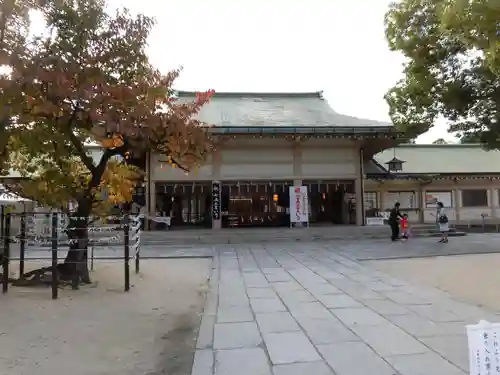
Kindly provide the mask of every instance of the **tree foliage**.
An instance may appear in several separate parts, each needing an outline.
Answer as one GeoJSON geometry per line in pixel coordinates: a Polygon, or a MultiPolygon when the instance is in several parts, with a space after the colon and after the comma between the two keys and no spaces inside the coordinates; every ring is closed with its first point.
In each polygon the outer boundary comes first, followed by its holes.
{"type": "Polygon", "coordinates": [[[469,135],[464,135],[460,137],[459,138],[460,143],[463,144],[476,144],[481,143],[481,140],[478,134],[473,134],[469,135]]]}
{"type": "Polygon", "coordinates": [[[386,95],[386,99],[389,104],[391,117],[396,126],[413,136],[424,133],[434,125],[437,116],[443,116],[450,125],[449,130],[466,136],[479,133],[481,141],[489,147],[498,147],[500,138],[500,49],[498,24],[500,19],[500,2],[496,0],[403,0],[391,5],[386,17],[386,36],[391,49],[403,53],[407,60],[404,69],[404,78],[395,85],[386,95]]]}
{"type": "MultiPolygon", "coordinates": [[[[12,76],[4,78],[1,88],[15,110],[15,127],[19,130],[11,140],[11,147],[16,153],[10,159],[11,165],[25,177],[31,176],[35,186],[50,186],[50,194],[45,194],[46,188],[38,190],[30,186],[26,188],[36,200],[47,203],[58,200],[63,207],[68,199],[86,207],[101,202],[102,188],[109,188],[102,180],[110,168],[121,175],[122,180],[137,179],[139,171],[133,166],[110,161],[117,155],[124,159],[150,151],[162,153],[177,161],[183,168],[190,168],[202,162],[211,149],[207,132],[195,118],[200,108],[210,97],[210,92],[200,94],[195,102],[179,103],[172,99],[175,93],[172,86],[180,71],[175,71],[163,75],[149,64],[145,50],[147,38],[154,20],[141,15],[133,17],[125,10],[109,16],[104,9],[104,2],[97,0],[75,0],[51,5],[45,12],[50,35],[37,38],[30,43],[29,52],[11,59],[12,76]],[[105,148],[100,160],[95,161],[87,154],[85,145],[89,142],[100,144],[105,148]]],[[[127,194],[121,193],[113,195],[129,198],[127,194]]]]}
{"type": "MultiPolygon", "coordinates": [[[[0,4],[0,81],[3,81],[3,90],[5,90],[5,79],[8,73],[10,73],[8,68],[11,64],[11,59],[25,52],[26,44],[26,39],[28,35],[30,23],[30,11],[42,9],[49,4],[49,0],[3,0],[0,4]]],[[[6,162],[8,159],[8,150],[7,145],[11,135],[14,130],[11,119],[13,111],[11,111],[12,102],[8,101],[8,97],[2,95],[0,98],[0,176],[8,172],[6,169],[6,162]]]]}
{"type": "Polygon", "coordinates": [[[448,143],[445,139],[441,138],[436,139],[433,143],[434,144],[441,145],[448,144],[448,143]]]}
{"type": "MultiPolygon", "coordinates": [[[[175,100],[174,82],[180,73],[178,69],[164,75],[150,65],[145,49],[148,36],[154,23],[152,19],[142,15],[133,16],[125,9],[112,14],[106,13],[104,0],[67,0],[48,4],[44,10],[48,34],[32,39],[23,52],[18,54],[10,53],[9,64],[12,70],[12,75],[2,77],[0,84],[3,105],[9,104],[9,115],[15,130],[9,138],[10,157],[8,165],[30,179],[10,187],[13,191],[44,204],[64,208],[71,202],[77,203],[77,211],[72,215],[77,222],[74,226],[83,229],[70,234],[79,239],[86,239],[86,221],[77,218],[104,212],[113,204],[130,201],[135,184],[140,178],[142,172],[128,161],[149,151],[167,155],[173,164],[187,170],[202,163],[212,147],[206,126],[196,119],[199,110],[210,98],[212,91],[200,93],[194,102],[182,102],[175,100]],[[101,145],[103,150],[98,159],[88,155],[86,146],[89,142],[101,145]]],[[[76,245],[81,251],[87,246],[84,240],[76,245]]]]}

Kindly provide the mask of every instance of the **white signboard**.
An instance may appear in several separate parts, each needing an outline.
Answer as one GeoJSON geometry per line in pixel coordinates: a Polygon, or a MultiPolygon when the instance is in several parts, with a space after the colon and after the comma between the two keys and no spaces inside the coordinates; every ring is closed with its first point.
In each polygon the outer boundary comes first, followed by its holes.
{"type": "Polygon", "coordinates": [[[500,374],[500,323],[490,323],[485,321],[481,321],[476,325],[470,325],[466,326],[468,340],[469,354],[469,367],[470,375],[489,375],[500,374]]]}
{"type": "Polygon", "coordinates": [[[438,202],[442,202],[444,206],[444,207],[448,208],[452,207],[452,193],[450,192],[425,192],[425,207],[428,208],[436,208],[438,202]]]}
{"type": "Polygon", "coordinates": [[[308,192],[306,186],[302,186],[298,187],[290,187],[290,223],[308,223],[309,213],[308,192]]]}
{"type": "Polygon", "coordinates": [[[401,208],[412,209],[417,208],[418,204],[416,193],[412,192],[403,191],[401,192],[387,192],[384,197],[384,206],[392,208],[397,202],[401,204],[401,208]]]}
{"type": "MultiPolygon", "coordinates": [[[[161,216],[157,214],[157,216],[155,217],[149,217],[147,218],[157,223],[163,223],[169,226],[171,225],[171,217],[167,216],[161,216]]],[[[144,215],[139,215],[139,217],[144,217],[144,215]]]]}
{"type": "Polygon", "coordinates": [[[366,220],[366,225],[369,226],[381,226],[385,225],[384,222],[384,217],[367,217],[366,220]]]}

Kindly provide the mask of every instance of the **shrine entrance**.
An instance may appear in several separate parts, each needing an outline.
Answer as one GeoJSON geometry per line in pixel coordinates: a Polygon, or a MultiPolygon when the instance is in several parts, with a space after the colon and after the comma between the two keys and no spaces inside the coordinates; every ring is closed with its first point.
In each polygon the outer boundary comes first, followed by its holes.
{"type": "Polygon", "coordinates": [[[221,201],[222,221],[222,227],[228,228],[245,227],[274,226],[289,226],[289,187],[293,185],[291,181],[226,181],[222,183],[222,197],[221,201]]]}
{"type": "Polygon", "coordinates": [[[312,225],[317,224],[338,224],[336,225],[356,224],[356,199],[354,185],[354,181],[350,180],[341,180],[337,181],[333,180],[304,180],[303,185],[308,187],[309,206],[310,214],[310,222],[312,225]]]}
{"type": "MultiPolygon", "coordinates": [[[[212,224],[210,214],[211,186],[211,182],[200,181],[202,182],[180,183],[175,184],[158,182],[155,184],[156,206],[155,208],[156,216],[170,217],[172,229],[178,228],[201,227],[211,228],[212,224]]],[[[152,223],[152,228],[159,230],[166,229],[166,223],[152,223]]]]}

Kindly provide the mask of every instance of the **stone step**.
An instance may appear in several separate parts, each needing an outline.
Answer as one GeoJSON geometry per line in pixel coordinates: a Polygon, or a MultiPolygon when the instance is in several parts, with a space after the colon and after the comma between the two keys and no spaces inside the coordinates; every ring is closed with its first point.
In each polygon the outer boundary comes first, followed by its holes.
{"type": "MultiPolygon", "coordinates": [[[[449,237],[457,237],[466,236],[467,234],[466,232],[458,231],[450,231],[448,234],[449,237]]],[[[441,233],[436,231],[437,232],[429,233],[428,237],[440,237],[441,235],[441,233]]]]}
{"type": "MultiPolygon", "coordinates": [[[[383,230],[360,233],[351,232],[343,233],[335,231],[319,233],[309,233],[306,228],[300,229],[296,228],[287,232],[271,232],[267,231],[253,232],[250,228],[246,234],[240,232],[232,234],[227,231],[213,231],[218,233],[214,235],[200,235],[186,230],[182,236],[176,234],[171,236],[175,231],[155,233],[150,235],[151,232],[144,232],[141,236],[141,244],[148,245],[163,245],[167,246],[184,245],[200,245],[235,244],[256,243],[314,241],[349,240],[368,239],[387,239],[390,235],[389,228],[383,228],[383,230]]],[[[438,232],[419,232],[412,233],[412,237],[438,237],[442,235],[438,232]]],[[[466,236],[465,232],[454,231],[449,233],[449,237],[466,236]]]]}
{"type": "MultiPolygon", "coordinates": [[[[411,227],[411,232],[414,233],[440,233],[440,231],[436,228],[435,227],[431,229],[425,229],[416,230],[412,228],[411,227]]],[[[453,233],[458,231],[457,230],[456,228],[449,228],[449,233],[453,233]]]]}

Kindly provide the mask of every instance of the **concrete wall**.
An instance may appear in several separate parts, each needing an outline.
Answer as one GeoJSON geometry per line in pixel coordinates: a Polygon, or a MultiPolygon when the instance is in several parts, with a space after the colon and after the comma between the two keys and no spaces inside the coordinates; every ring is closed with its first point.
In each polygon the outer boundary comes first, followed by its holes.
{"type": "Polygon", "coordinates": [[[301,143],[294,143],[281,139],[257,139],[253,140],[232,140],[222,144],[198,171],[193,171],[187,174],[180,170],[171,168],[164,156],[152,155],[151,181],[203,181],[216,179],[227,180],[254,180],[265,179],[284,180],[319,179],[356,179],[359,175],[358,171],[359,157],[358,147],[355,143],[342,140],[311,140],[301,143]]]}

